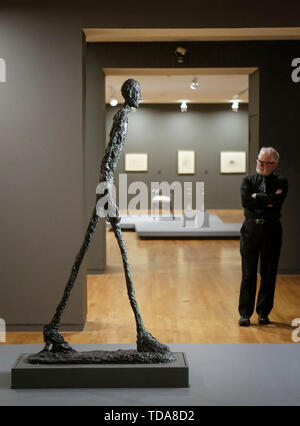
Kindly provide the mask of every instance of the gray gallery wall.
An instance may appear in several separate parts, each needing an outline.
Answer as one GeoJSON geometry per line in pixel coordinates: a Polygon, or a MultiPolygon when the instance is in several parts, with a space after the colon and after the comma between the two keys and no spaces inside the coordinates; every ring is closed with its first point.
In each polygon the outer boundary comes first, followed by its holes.
{"type": "MultiPolygon", "coordinates": [[[[151,182],[166,182],[170,184],[176,181],[182,183],[186,181],[193,182],[193,204],[195,208],[195,182],[204,182],[205,192],[205,208],[230,208],[234,209],[241,208],[239,189],[244,174],[220,174],[220,151],[248,151],[248,104],[241,104],[238,113],[232,112],[230,104],[188,104],[188,111],[184,113],[180,112],[180,104],[141,104],[137,111],[130,114],[127,140],[116,172],[116,181],[118,185],[118,175],[125,172],[125,153],[148,152],[148,173],[127,173],[128,187],[134,180],[147,183],[149,196],[148,203],[150,209],[151,182]],[[177,175],[177,150],[194,150],[196,158],[196,175],[177,175]]],[[[112,107],[107,105],[106,126],[107,140],[113,117],[119,107],[112,107]]],[[[128,195],[128,202],[135,196],[128,195]]]]}
{"type": "MultiPolygon", "coordinates": [[[[94,190],[86,194],[88,157],[95,148],[99,158],[94,159],[91,182],[95,184],[104,141],[101,70],[102,56],[115,55],[112,45],[105,46],[105,53],[94,57],[95,70],[87,65],[86,74],[83,59],[82,28],[180,28],[296,26],[300,26],[299,1],[292,1],[287,5],[281,1],[263,1],[247,4],[234,0],[227,0],[226,7],[217,0],[194,2],[192,14],[189,7],[182,7],[179,14],[171,1],[152,3],[149,7],[140,1],[108,3],[87,1],[79,3],[54,0],[50,2],[3,0],[0,6],[0,57],[5,59],[7,66],[7,82],[0,85],[0,182],[1,204],[0,214],[1,238],[0,317],[5,319],[9,327],[39,328],[49,321],[64,288],[72,263],[81,243],[87,223],[94,190]],[[85,89],[85,81],[94,78],[99,88],[91,97],[91,84],[85,89]],[[99,147],[91,146],[98,141],[99,147]]],[[[290,191],[285,210],[284,229],[286,233],[281,267],[289,272],[298,270],[299,236],[300,229],[298,188],[300,184],[299,169],[299,100],[300,84],[291,83],[291,60],[299,55],[299,41],[262,43],[258,42],[216,43],[200,43],[199,48],[193,51],[188,66],[259,66],[262,86],[260,100],[260,143],[275,143],[283,153],[281,170],[290,180],[290,191]]],[[[174,44],[162,47],[139,44],[132,49],[123,45],[123,66],[131,66],[137,54],[143,66],[176,66],[172,55],[174,44]]],[[[83,327],[86,317],[86,266],[83,265],[67,308],[62,319],[63,327],[83,327]]],[[[101,270],[105,263],[105,241],[103,236],[93,243],[100,248],[95,255],[97,264],[92,267],[101,270]]]]}
{"type": "MultiPolygon", "coordinates": [[[[33,329],[49,322],[64,288],[75,256],[81,244],[84,225],[83,161],[82,48],[82,35],[77,25],[54,11],[46,13],[29,8],[25,11],[12,8],[1,8],[0,13],[0,56],[5,59],[7,67],[7,82],[0,85],[0,183],[1,205],[0,213],[1,237],[0,317],[5,319],[7,325],[15,328],[28,324],[33,329]]],[[[73,328],[82,327],[86,317],[86,302],[85,269],[82,267],[68,307],[63,317],[63,323],[73,328]]]]}

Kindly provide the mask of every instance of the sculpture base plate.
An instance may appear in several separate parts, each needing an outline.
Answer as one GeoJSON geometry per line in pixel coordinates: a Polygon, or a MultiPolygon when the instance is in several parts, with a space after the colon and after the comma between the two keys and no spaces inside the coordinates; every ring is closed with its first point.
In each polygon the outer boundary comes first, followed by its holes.
{"type": "Polygon", "coordinates": [[[129,388],[142,387],[146,388],[153,387],[189,387],[189,369],[185,352],[175,352],[176,360],[168,363],[132,364],[119,364],[115,363],[109,364],[32,364],[27,361],[28,357],[33,354],[22,354],[17,361],[11,372],[11,389],[64,388],[129,388]]]}

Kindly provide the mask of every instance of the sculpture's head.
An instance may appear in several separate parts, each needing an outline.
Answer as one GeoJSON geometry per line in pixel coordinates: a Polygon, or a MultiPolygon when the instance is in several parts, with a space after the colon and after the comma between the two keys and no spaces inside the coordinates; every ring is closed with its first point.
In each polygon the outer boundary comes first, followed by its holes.
{"type": "Polygon", "coordinates": [[[129,105],[129,106],[134,108],[138,108],[141,99],[140,86],[139,82],[133,79],[127,79],[123,84],[121,88],[121,92],[125,100],[125,104],[129,105]]]}

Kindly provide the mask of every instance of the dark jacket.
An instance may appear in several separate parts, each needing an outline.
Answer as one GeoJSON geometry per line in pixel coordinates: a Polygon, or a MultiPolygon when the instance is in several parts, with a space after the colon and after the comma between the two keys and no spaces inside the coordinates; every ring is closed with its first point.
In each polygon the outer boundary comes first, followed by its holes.
{"type": "Polygon", "coordinates": [[[281,208],[288,191],[288,182],[286,178],[276,175],[272,173],[268,176],[264,178],[260,174],[249,175],[244,178],[241,185],[241,193],[242,205],[244,208],[244,214],[246,218],[280,219],[281,215],[281,208]],[[278,195],[274,193],[279,189],[282,189],[282,193],[278,195]],[[256,199],[250,196],[256,192],[256,199]],[[263,187],[265,181],[265,189],[263,187]],[[267,206],[272,205],[272,208],[267,206]]]}

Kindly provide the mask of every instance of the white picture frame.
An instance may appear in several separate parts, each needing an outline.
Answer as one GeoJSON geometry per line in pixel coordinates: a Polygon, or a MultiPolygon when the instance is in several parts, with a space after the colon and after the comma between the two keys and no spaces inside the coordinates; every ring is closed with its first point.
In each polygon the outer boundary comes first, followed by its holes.
{"type": "Polygon", "coordinates": [[[125,156],[125,172],[147,172],[148,170],[148,154],[146,153],[126,153],[125,156]]]}
{"type": "Polygon", "coordinates": [[[193,150],[178,150],[177,153],[177,173],[181,175],[182,174],[195,174],[195,151],[193,150]]]}
{"type": "Polygon", "coordinates": [[[233,173],[246,173],[246,152],[244,151],[221,151],[220,154],[220,173],[224,174],[233,173]]]}

